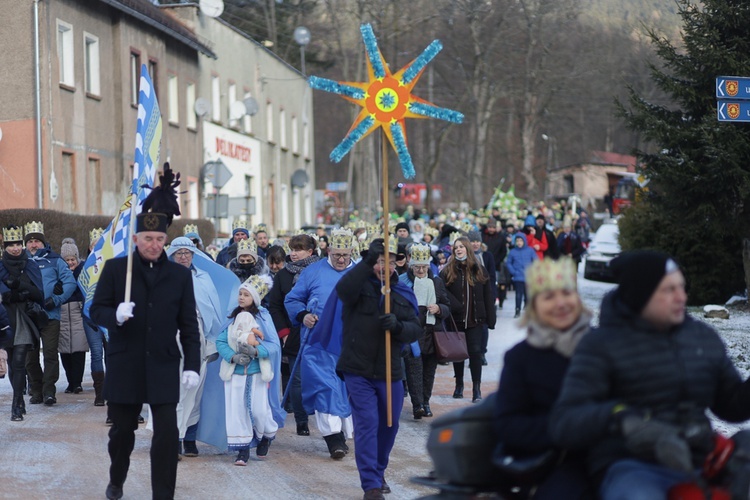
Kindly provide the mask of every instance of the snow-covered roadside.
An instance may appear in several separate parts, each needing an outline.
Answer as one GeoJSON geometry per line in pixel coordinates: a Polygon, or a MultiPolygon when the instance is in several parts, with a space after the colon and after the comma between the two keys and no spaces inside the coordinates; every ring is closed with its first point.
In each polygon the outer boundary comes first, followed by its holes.
{"type": "MultiPolygon", "coordinates": [[[[729,355],[743,379],[747,379],[750,374],[750,309],[744,303],[745,299],[739,300],[732,298],[725,307],[729,311],[730,319],[704,318],[704,307],[699,306],[691,307],[687,310],[694,318],[703,321],[713,327],[724,341],[729,355]]],[[[616,286],[615,284],[598,282],[584,279],[579,275],[579,292],[585,305],[594,312],[593,324],[598,325],[601,300],[605,294],[616,286]]],[[[712,416],[715,428],[724,435],[730,435],[743,428],[750,428],[750,422],[738,425],[726,423],[712,416]]]]}

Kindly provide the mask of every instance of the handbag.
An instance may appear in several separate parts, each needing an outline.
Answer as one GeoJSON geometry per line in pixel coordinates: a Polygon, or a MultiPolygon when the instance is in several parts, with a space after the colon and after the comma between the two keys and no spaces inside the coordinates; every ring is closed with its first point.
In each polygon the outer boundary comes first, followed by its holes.
{"type": "Polygon", "coordinates": [[[465,333],[458,330],[455,322],[451,315],[451,320],[453,324],[453,330],[448,330],[443,319],[442,322],[443,329],[440,331],[436,329],[433,333],[436,355],[438,362],[458,362],[466,360],[469,356],[465,335],[465,333]]]}

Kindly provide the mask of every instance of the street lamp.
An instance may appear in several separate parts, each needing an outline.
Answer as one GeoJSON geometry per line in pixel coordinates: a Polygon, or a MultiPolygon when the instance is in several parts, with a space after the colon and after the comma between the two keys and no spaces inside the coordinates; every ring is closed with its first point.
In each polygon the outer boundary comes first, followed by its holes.
{"type": "Polygon", "coordinates": [[[303,26],[299,26],[295,28],[293,36],[296,43],[300,44],[301,64],[301,72],[304,77],[306,75],[305,66],[305,47],[310,43],[311,39],[311,35],[310,30],[303,26]]]}

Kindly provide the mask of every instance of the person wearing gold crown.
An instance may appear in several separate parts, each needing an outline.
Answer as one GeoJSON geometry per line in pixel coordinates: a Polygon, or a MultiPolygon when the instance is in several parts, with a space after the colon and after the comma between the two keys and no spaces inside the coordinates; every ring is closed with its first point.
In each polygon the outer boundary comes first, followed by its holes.
{"type": "MultiPolygon", "coordinates": [[[[297,282],[284,299],[284,305],[293,326],[300,326],[302,350],[298,360],[298,367],[301,371],[302,396],[305,409],[309,414],[315,413],[317,426],[326,441],[331,458],[338,460],[343,458],[347,453],[346,437],[352,437],[352,422],[348,405],[342,409],[332,404],[327,383],[306,377],[306,362],[304,347],[309,333],[318,322],[328,299],[338,282],[352,267],[352,255],[353,235],[350,230],[341,229],[332,231],[328,256],[308,266],[299,276],[297,282]]],[[[322,378],[331,376],[334,384],[340,381],[335,373],[335,366],[317,367],[311,367],[314,373],[320,373],[322,378]]]]}
{"type": "Polygon", "coordinates": [[[236,275],[242,283],[251,276],[256,275],[265,275],[269,274],[269,269],[264,258],[259,256],[257,244],[251,239],[239,240],[236,246],[236,257],[228,262],[226,267],[236,275]]]}
{"type": "Polygon", "coordinates": [[[266,253],[270,246],[270,243],[268,233],[268,229],[266,224],[261,223],[257,225],[254,229],[254,237],[257,248],[258,255],[264,259],[266,258],[266,253]]]}
{"type": "Polygon", "coordinates": [[[0,260],[0,297],[8,313],[11,328],[13,335],[5,341],[4,348],[10,361],[10,380],[13,391],[11,421],[22,421],[26,412],[23,394],[26,383],[26,364],[27,352],[31,349],[34,342],[38,342],[39,330],[27,313],[31,301],[41,307],[44,302],[42,275],[35,261],[29,258],[23,247],[23,232],[20,226],[9,226],[2,229],[3,239],[3,254],[0,260]]]}
{"type": "MultiPolygon", "coordinates": [[[[554,404],[561,391],[562,383],[573,353],[579,341],[589,331],[592,315],[583,305],[577,290],[577,280],[575,268],[567,257],[558,261],[550,259],[536,260],[526,269],[527,296],[529,303],[520,322],[526,329],[526,338],[506,352],[495,406],[495,428],[499,445],[498,456],[512,456],[523,458],[541,454],[556,448],[548,431],[550,415],[554,404]]],[[[580,452],[568,452],[562,463],[536,485],[535,499],[557,499],[562,497],[571,499],[594,498],[588,491],[585,466],[585,456],[580,452]]]]}
{"type": "Polygon", "coordinates": [[[219,253],[216,258],[216,262],[224,267],[233,259],[237,256],[237,245],[240,241],[250,239],[250,232],[247,227],[248,226],[247,221],[240,219],[234,219],[232,226],[232,238],[228,243],[219,253]]]}
{"type": "Polygon", "coordinates": [[[142,213],[136,217],[136,233],[131,237],[136,247],[132,255],[132,296],[126,301],[125,292],[128,279],[128,256],[110,259],[105,264],[98,282],[90,310],[91,320],[109,330],[109,341],[106,353],[107,373],[104,384],[104,396],[108,403],[108,414],[113,424],[109,432],[108,450],[111,462],[106,496],[109,500],[122,498],[140,414],[143,404],[150,404],[154,431],[151,446],[151,482],[153,498],[172,499],[175,493],[179,439],[176,410],[180,395],[180,383],[189,391],[199,385],[200,355],[200,339],[192,277],[189,269],[168,259],[164,249],[169,224],[180,211],[174,190],[179,183],[179,173],[176,177],[166,163],[159,184],[143,202],[142,213]],[[180,378],[181,357],[177,342],[181,344],[185,370],[180,378]]]}
{"type": "Polygon", "coordinates": [[[44,364],[43,370],[39,360],[40,347],[37,341],[27,355],[26,369],[29,377],[30,389],[30,404],[44,403],[49,406],[56,403],[56,383],[59,378],[59,357],[58,352],[60,331],[61,307],[78,288],[72,272],[60,255],[52,251],[44,235],[44,228],[42,222],[30,222],[25,225],[24,241],[29,258],[35,261],[42,274],[44,286],[44,305],[49,321],[40,329],[41,339],[41,348],[44,364]]]}
{"type": "Polygon", "coordinates": [[[103,234],[105,229],[100,227],[92,229],[89,233],[89,239],[88,253],[93,252],[94,248],[103,234]]]}

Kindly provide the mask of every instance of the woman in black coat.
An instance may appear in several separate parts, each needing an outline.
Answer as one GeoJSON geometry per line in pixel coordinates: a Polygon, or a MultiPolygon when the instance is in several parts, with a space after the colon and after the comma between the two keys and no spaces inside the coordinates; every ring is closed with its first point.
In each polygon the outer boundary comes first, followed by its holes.
{"type": "MultiPolygon", "coordinates": [[[[481,400],[481,383],[483,348],[482,338],[484,325],[494,330],[496,319],[496,312],[490,279],[482,264],[478,262],[467,238],[462,236],[456,239],[452,247],[452,257],[440,273],[440,277],[445,283],[451,306],[451,313],[458,329],[465,332],[469,358],[469,364],[472,381],[472,403],[481,400]]],[[[454,363],[455,385],[454,398],[463,398],[463,380],[465,361],[454,363]]]]}
{"type": "MultiPolygon", "coordinates": [[[[551,410],[561,390],[563,380],[573,352],[582,336],[589,332],[591,315],[584,307],[577,292],[575,269],[569,257],[558,261],[547,259],[534,261],[526,270],[527,292],[530,306],[525,311],[520,323],[528,328],[525,339],[506,352],[496,403],[495,431],[503,454],[524,457],[538,455],[555,448],[548,429],[551,410]]],[[[536,488],[533,499],[576,499],[590,498],[583,454],[567,452],[563,460],[536,488]]]]}

